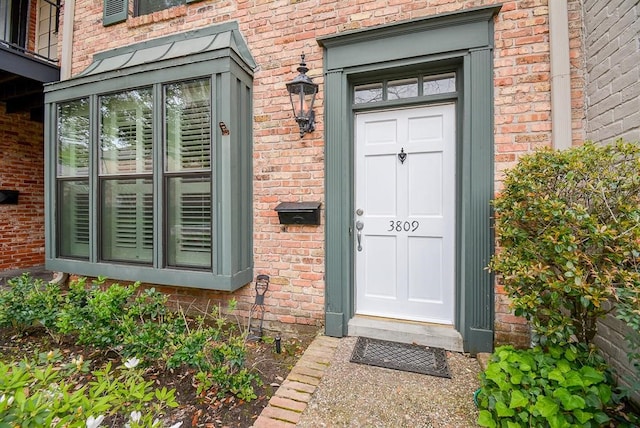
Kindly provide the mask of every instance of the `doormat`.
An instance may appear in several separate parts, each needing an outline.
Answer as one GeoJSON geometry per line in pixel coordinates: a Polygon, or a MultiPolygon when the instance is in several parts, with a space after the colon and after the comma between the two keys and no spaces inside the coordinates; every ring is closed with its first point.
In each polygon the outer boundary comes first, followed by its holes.
{"type": "Polygon", "coordinates": [[[363,364],[442,377],[451,378],[444,349],[417,345],[393,342],[369,338],[358,337],[350,361],[363,364]]]}

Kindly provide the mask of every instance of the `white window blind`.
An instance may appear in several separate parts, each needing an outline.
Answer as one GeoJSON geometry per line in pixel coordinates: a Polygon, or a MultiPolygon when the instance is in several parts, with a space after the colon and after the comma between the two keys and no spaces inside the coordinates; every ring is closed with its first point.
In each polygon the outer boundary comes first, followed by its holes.
{"type": "Polygon", "coordinates": [[[144,171],[152,171],[152,141],[151,110],[143,110],[139,112],[135,110],[123,110],[115,112],[116,122],[116,126],[118,130],[118,138],[121,143],[117,149],[117,172],[122,173],[144,171]]]}
{"type": "Polygon", "coordinates": [[[72,223],[74,224],[72,236],[75,245],[85,246],[89,244],[89,197],[88,193],[77,193],[74,195],[73,212],[74,220],[72,223]]]}
{"type": "Polygon", "coordinates": [[[182,110],[180,116],[180,155],[181,169],[208,169],[210,166],[210,110],[208,99],[201,101],[195,101],[191,103],[182,110]]]}

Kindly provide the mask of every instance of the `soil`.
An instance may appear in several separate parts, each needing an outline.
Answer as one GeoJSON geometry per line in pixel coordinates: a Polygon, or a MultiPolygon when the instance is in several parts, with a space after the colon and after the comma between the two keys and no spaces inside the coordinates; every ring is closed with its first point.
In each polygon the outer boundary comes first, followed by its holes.
{"type": "MultiPolygon", "coordinates": [[[[247,367],[251,368],[262,380],[262,386],[254,386],[258,398],[248,402],[229,396],[219,400],[214,392],[197,396],[193,381],[194,371],[184,367],[172,370],[155,367],[146,369],[145,378],[154,380],[157,388],[175,389],[179,407],[172,409],[162,419],[166,427],[178,422],[182,422],[181,428],[194,427],[217,428],[223,427],[236,428],[250,428],[281,383],[285,379],[312,339],[311,337],[295,338],[283,338],[281,342],[281,352],[277,354],[274,342],[265,336],[264,341],[247,341],[247,367]]],[[[7,362],[20,360],[27,356],[32,356],[39,352],[47,352],[54,349],[59,349],[66,361],[81,354],[85,360],[90,360],[90,370],[100,369],[109,361],[113,362],[114,367],[121,364],[119,356],[115,353],[75,344],[71,338],[64,338],[58,344],[42,329],[33,329],[25,333],[20,333],[7,329],[0,329],[0,360],[7,362]]],[[[124,421],[112,420],[107,424],[106,419],[102,426],[122,427],[124,421]]]]}

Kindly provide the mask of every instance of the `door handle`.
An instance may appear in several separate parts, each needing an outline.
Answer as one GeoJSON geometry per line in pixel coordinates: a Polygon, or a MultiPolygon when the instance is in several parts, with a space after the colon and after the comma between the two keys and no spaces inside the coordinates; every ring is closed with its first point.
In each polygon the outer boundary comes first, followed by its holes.
{"type": "Polygon", "coordinates": [[[364,223],[360,221],[357,221],[356,223],[357,235],[357,242],[358,244],[357,249],[358,251],[362,251],[361,238],[362,240],[362,230],[364,226],[364,223]]]}

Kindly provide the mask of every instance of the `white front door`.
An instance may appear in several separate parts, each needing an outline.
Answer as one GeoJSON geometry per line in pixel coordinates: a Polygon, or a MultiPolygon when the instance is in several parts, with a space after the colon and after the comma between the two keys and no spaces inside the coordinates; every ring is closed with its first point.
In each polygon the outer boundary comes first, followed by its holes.
{"type": "Polygon", "coordinates": [[[356,114],[355,217],[356,314],[360,314],[453,325],[454,315],[455,251],[455,104],[441,105],[356,114]]]}

